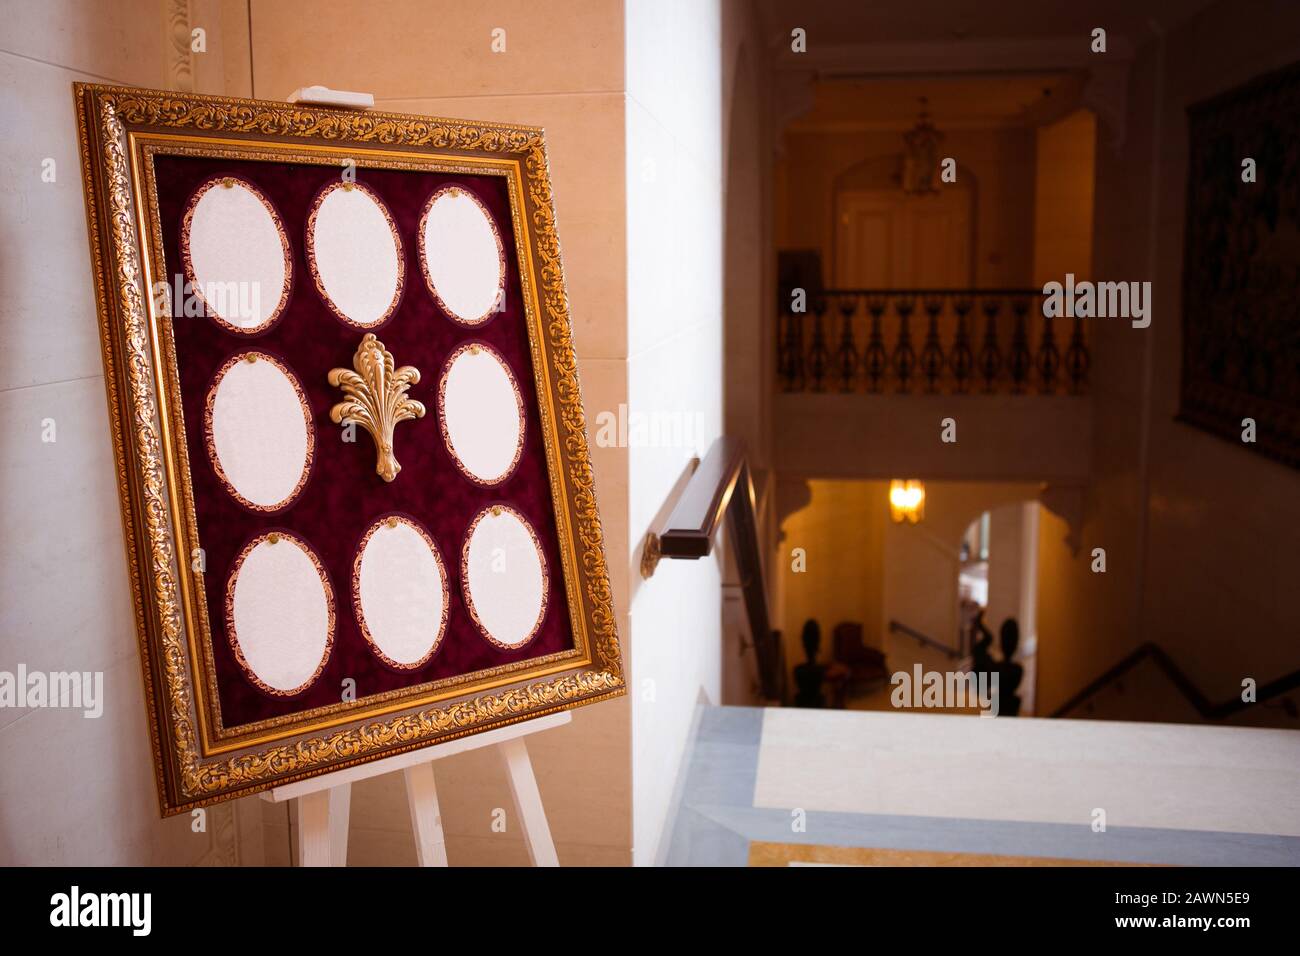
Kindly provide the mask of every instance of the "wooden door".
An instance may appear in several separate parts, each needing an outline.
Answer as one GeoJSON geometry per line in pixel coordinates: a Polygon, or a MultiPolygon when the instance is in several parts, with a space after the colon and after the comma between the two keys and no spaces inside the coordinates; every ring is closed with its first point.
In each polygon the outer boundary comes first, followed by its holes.
{"type": "Polygon", "coordinates": [[[910,197],[898,190],[864,190],[839,193],[836,206],[835,286],[841,288],[969,288],[972,280],[971,194],[968,189],[950,188],[932,196],[910,197]]]}

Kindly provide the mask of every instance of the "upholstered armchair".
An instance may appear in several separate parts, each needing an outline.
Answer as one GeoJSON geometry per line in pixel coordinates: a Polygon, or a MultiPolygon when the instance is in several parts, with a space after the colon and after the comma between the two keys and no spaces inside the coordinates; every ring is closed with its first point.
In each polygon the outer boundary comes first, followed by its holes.
{"type": "Polygon", "coordinates": [[[842,622],[836,626],[833,633],[834,649],[834,660],[849,669],[849,682],[883,680],[887,679],[888,671],[884,654],[879,650],[865,646],[862,641],[862,624],[857,622],[842,622]]]}

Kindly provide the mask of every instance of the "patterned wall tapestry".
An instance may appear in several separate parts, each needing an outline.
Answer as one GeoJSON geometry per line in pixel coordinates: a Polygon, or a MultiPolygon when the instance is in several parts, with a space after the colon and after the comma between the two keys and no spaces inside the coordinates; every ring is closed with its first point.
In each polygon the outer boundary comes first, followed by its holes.
{"type": "Polygon", "coordinates": [[[1294,467],[1300,467],[1300,64],[1295,64],[1189,108],[1189,172],[1183,299],[1183,357],[1179,419],[1294,467]],[[1242,442],[1243,418],[1256,420],[1256,443],[1242,442]],[[1243,159],[1255,159],[1256,182],[1243,182],[1243,159]]]}

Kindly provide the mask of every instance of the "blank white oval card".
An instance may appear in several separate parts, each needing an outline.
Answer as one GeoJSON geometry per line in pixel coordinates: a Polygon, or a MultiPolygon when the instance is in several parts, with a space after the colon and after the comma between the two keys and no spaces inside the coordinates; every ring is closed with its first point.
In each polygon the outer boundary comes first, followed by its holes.
{"type": "Polygon", "coordinates": [[[182,227],[183,255],[207,314],[226,327],[239,332],[256,332],[268,327],[283,307],[289,291],[289,246],[280,220],[267,199],[250,184],[230,178],[209,182],[196,194],[182,227]]]}
{"type": "Polygon", "coordinates": [[[367,533],[355,561],[353,587],[362,634],[385,663],[401,669],[413,669],[426,663],[434,653],[444,633],[449,605],[445,571],[436,547],[425,531],[405,518],[380,519],[367,533]]]}
{"type": "Polygon", "coordinates": [[[535,636],[545,615],[548,576],[539,541],[530,524],[517,512],[507,506],[496,505],[480,512],[471,525],[463,549],[463,582],[467,607],[480,630],[490,642],[506,649],[521,647],[535,636]]]}
{"type": "Polygon", "coordinates": [[[308,258],[318,289],[334,311],[348,323],[360,327],[372,327],[387,319],[398,303],[403,273],[400,240],[390,213],[379,198],[359,183],[338,182],[326,189],[318,198],[309,217],[307,234],[308,258]]]}
{"type": "Polygon", "coordinates": [[[431,292],[445,311],[454,319],[465,325],[478,325],[489,319],[496,308],[505,278],[504,248],[495,224],[479,200],[467,191],[453,186],[437,191],[427,204],[421,221],[419,237],[422,267],[431,292]]]}
{"type": "Polygon", "coordinates": [[[244,505],[258,511],[275,511],[285,506],[297,496],[307,480],[314,442],[310,411],[301,385],[289,370],[268,355],[250,352],[233,357],[220,371],[208,396],[205,422],[213,467],[227,491],[244,505]]]}
{"type": "Polygon", "coordinates": [[[229,626],[238,661],[252,681],[263,690],[281,696],[290,696],[305,690],[323,670],[332,645],[334,626],[333,596],[322,566],[308,545],[282,532],[260,536],[241,554],[231,578],[227,599],[229,626]]]}
{"type": "Polygon", "coordinates": [[[522,454],[524,431],[524,406],[517,382],[499,354],[486,345],[472,343],[460,347],[452,355],[445,368],[439,390],[441,426],[450,454],[465,475],[478,483],[488,485],[498,484],[513,472],[522,454]]]}

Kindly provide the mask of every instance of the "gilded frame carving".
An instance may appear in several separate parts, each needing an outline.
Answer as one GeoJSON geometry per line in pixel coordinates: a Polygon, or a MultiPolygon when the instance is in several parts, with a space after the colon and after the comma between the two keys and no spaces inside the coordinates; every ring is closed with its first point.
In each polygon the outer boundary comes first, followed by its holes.
{"type": "Polygon", "coordinates": [[[625,680],[589,454],[543,132],[539,128],[77,83],[74,87],[91,255],[120,500],[161,811],[167,815],[446,740],[621,695],[625,680]],[[557,526],[563,577],[576,646],[570,651],[231,730],[220,726],[219,711],[207,706],[213,681],[202,574],[186,560],[197,539],[171,337],[148,291],[161,258],[150,158],[156,151],[329,163],[351,158],[364,167],[465,170],[508,177],[537,397],[557,526]]]}

